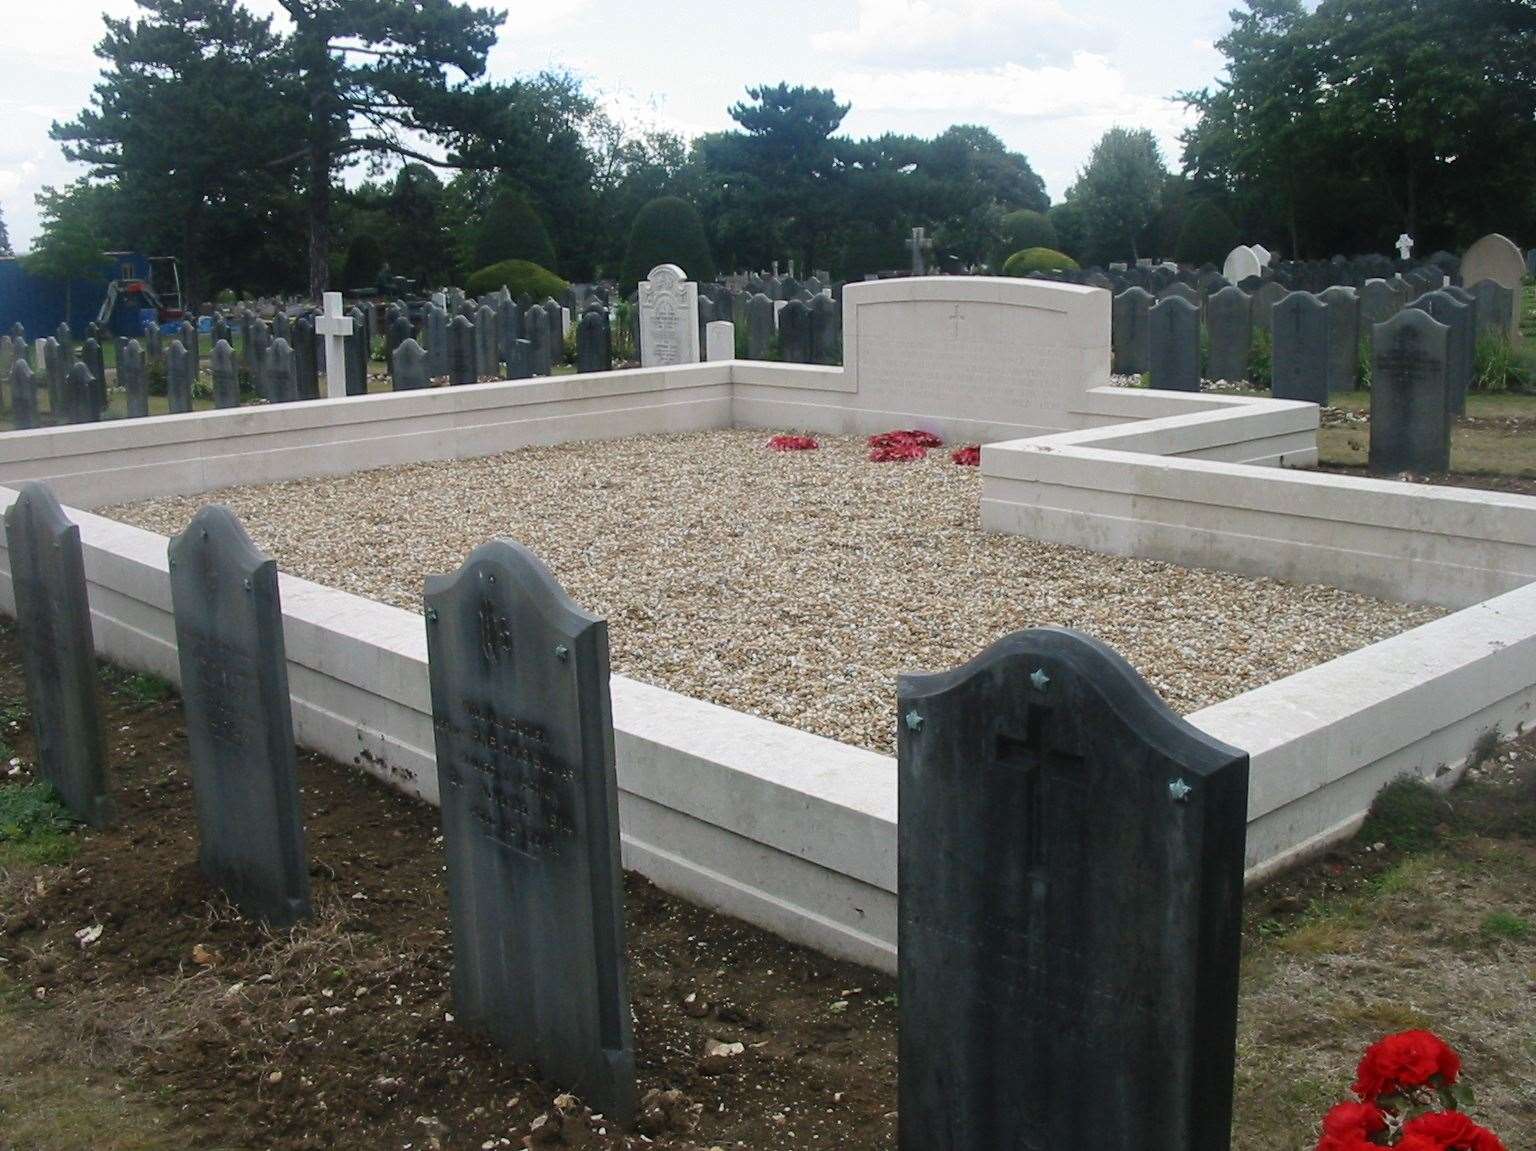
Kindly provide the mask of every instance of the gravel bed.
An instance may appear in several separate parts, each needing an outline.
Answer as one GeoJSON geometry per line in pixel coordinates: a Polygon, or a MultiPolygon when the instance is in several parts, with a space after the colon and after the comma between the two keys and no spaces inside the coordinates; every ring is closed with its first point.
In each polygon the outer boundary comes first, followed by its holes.
{"type": "Polygon", "coordinates": [[[425,464],[152,501],[105,510],[112,517],[167,534],[178,532],[204,502],[226,502],[286,572],[417,611],[425,574],[454,570],[473,547],[495,535],[518,540],[545,560],[577,601],[609,621],[613,670],[622,674],[884,753],[894,750],[894,676],[901,670],[948,670],[1011,630],[1049,623],[1088,630],[1124,654],[1175,708],[1186,713],[1434,619],[1439,609],[1404,606],[1341,591],[1122,558],[980,530],[978,469],[953,465],[945,448],[915,462],[870,464],[863,439],[822,436],[820,451],[769,452],[767,431],[735,430],[527,448],[495,457],[425,464]]]}

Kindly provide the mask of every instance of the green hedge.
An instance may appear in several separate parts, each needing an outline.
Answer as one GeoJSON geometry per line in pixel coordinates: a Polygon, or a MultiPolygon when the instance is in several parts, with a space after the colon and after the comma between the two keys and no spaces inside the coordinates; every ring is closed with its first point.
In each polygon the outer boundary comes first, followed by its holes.
{"type": "Polygon", "coordinates": [[[525,293],[538,302],[550,296],[559,300],[570,284],[546,269],[526,260],[514,259],[499,262],[480,269],[467,278],[465,290],[468,295],[477,296],[498,291],[505,285],[515,299],[525,293]]]}
{"type": "Polygon", "coordinates": [[[1003,267],[1003,275],[1013,277],[1023,277],[1033,272],[1076,270],[1079,266],[1075,260],[1063,253],[1046,247],[1035,247],[1016,252],[1009,256],[1003,267]]]}

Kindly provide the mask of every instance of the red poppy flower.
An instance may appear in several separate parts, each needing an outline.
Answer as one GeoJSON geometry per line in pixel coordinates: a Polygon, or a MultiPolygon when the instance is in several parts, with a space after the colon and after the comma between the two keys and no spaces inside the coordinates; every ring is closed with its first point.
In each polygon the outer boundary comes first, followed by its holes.
{"type": "Polygon", "coordinates": [[[904,445],[913,445],[923,448],[935,448],[943,445],[942,439],[934,433],[913,429],[911,430],[898,430],[871,436],[868,441],[871,447],[880,448],[904,445]]]}
{"type": "Polygon", "coordinates": [[[951,459],[955,464],[963,466],[979,466],[980,458],[980,445],[969,445],[958,449],[952,453],[951,459]]]}
{"type": "Polygon", "coordinates": [[[1460,1070],[1460,1060],[1456,1053],[1436,1035],[1426,1030],[1411,1030],[1385,1037],[1368,1048],[1357,1069],[1354,1092],[1362,1100],[1375,1101],[1384,1095],[1429,1085],[1434,1081],[1444,1085],[1455,1084],[1460,1070]]]}
{"type": "Polygon", "coordinates": [[[885,462],[915,460],[924,458],[927,450],[919,444],[903,442],[874,445],[867,458],[872,462],[885,462]]]}
{"type": "Polygon", "coordinates": [[[1493,1132],[1477,1124],[1461,1112],[1447,1111],[1422,1114],[1404,1124],[1396,1151],[1505,1151],[1504,1145],[1493,1132]]]}
{"type": "Polygon", "coordinates": [[[1387,1123],[1383,1112],[1373,1104],[1366,1103],[1346,1102],[1334,1106],[1323,1119],[1323,1132],[1316,1151],[1366,1151],[1380,1146],[1370,1141],[1372,1136],[1386,1129],[1387,1123]]]}
{"type": "Polygon", "coordinates": [[[800,435],[780,434],[772,437],[768,443],[768,447],[772,450],[781,452],[814,450],[819,448],[819,443],[814,437],[807,435],[800,435]]]}

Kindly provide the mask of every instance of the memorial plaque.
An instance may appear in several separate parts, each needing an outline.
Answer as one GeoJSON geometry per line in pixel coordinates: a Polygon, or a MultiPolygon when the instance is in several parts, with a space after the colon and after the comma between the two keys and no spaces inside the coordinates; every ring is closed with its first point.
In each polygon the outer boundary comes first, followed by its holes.
{"type": "Polygon", "coordinates": [[[36,739],[38,768],[74,816],[93,826],[102,826],[110,819],[105,735],[99,705],[94,647],[79,528],[68,519],[48,486],[26,481],[5,515],[8,556],[27,697],[36,739]]]}
{"type": "Polygon", "coordinates": [[[1370,470],[1383,473],[1413,472],[1423,474],[1449,471],[1452,422],[1450,409],[1448,355],[1450,328],[1419,309],[1404,309],[1390,320],[1375,326],[1372,341],[1372,375],[1369,456],[1370,470]]]}
{"type": "Polygon", "coordinates": [[[1214,741],[1172,712],[1126,662],[1094,638],[1049,627],[1011,634],[957,670],[898,679],[900,1138],[901,1151],[1059,1151],[1066,1148],[1111,1148],[1141,1151],[1227,1151],[1232,1108],[1248,770],[1247,754],[1214,741]]]}
{"type": "Polygon", "coordinates": [[[499,540],[477,547],[455,575],[427,577],[425,593],[431,695],[453,935],[455,1011],[462,1023],[485,1031],[517,1058],[535,1061],[543,1074],[621,1124],[634,1109],[634,1053],[627,985],[606,623],[575,606],[541,562],[519,545],[499,540]]]}
{"type": "Polygon", "coordinates": [[[1151,387],[1157,389],[1197,392],[1201,389],[1199,309],[1196,305],[1178,294],[1165,294],[1149,311],[1149,367],[1151,387]]]}
{"type": "Polygon", "coordinates": [[[309,916],[310,890],[298,796],[296,763],[276,562],[256,548],[228,507],[206,505],[169,545],[170,578],[186,728],[199,833],[201,869],[246,913],[282,927],[309,916]]]}

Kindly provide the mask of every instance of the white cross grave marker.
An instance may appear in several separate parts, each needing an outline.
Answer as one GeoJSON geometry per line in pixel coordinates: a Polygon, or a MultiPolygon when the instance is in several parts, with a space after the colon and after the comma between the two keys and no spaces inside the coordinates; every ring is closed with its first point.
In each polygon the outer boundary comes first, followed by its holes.
{"type": "Polygon", "coordinates": [[[1401,234],[1397,240],[1395,245],[1399,253],[1400,259],[1405,262],[1411,258],[1411,252],[1414,245],[1414,239],[1405,232],[1401,234]]]}
{"type": "Polygon", "coordinates": [[[323,314],[317,317],[314,324],[316,333],[324,336],[327,385],[326,392],[328,398],[341,398],[346,396],[345,339],[352,334],[353,320],[342,313],[342,293],[328,291],[323,294],[323,314]]]}

